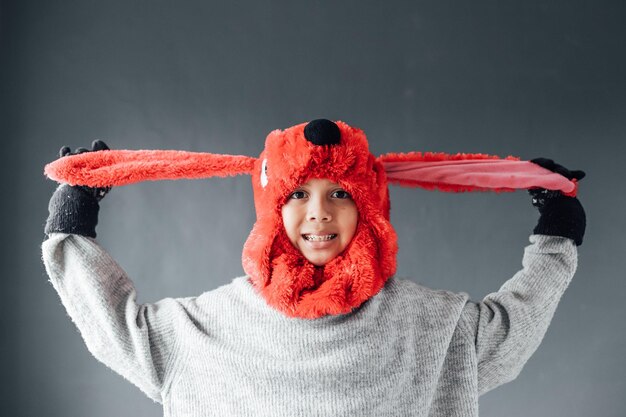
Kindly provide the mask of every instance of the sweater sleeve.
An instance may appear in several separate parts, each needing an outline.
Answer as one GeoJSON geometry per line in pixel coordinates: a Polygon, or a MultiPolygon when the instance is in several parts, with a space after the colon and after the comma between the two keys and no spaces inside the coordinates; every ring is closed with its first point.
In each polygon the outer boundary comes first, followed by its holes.
{"type": "Polygon", "coordinates": [[[532,244],[525,248],[521,269],[496,292],[489,294],[480,302],[468,301],[463,309],[460,322],[475,347],[478,382],[478,394],[481,395],[516,378],[529,358],[535,351],[541,342],[551,321],[560,298],[568,286],[577,268],[577,248],[573,240],[568,238],[533,234],[529,239],[532,244]]]}
{"type": "Polygon", "coordinates": [[[123,270],[93,238],[72,234],[52,233],[42,245],[42,257],[48,275],[68,314],[78,329],[87,347],[94,357],[138,387],[150,398],[159,403],[163,403],[163,394],[173,377],[181,355],[177,334],[177,325],[184,322],[186,311],[178,300],[167,298],[154,303],[137,305],[135,287],[123,270]]]}

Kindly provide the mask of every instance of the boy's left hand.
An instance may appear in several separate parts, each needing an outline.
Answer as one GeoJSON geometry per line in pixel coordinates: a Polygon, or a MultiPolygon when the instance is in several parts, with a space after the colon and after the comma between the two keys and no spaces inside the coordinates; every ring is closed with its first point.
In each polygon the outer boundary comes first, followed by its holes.
{"type": "MultiPolygon", "coordinates": [[[[528,189],[529,194],[533,197],[532,202],[533,206],[537,207],[540,213],[540,217],[538,223],[533,232],[538,234],[567,237],[573,239],[577,246],[581,246],[586,226],[586,216],[583,208],[577,197],[570,197],[563,195],[559,190],[548,190],[540,188],[528,189]]],[[[554,162],[553,160],[545,158],[536,158],[529,161],[562,175],[569,179],[575,179],[578,181],[585,177],[585,172],[580,170],[572,171],[554,162]]]]}

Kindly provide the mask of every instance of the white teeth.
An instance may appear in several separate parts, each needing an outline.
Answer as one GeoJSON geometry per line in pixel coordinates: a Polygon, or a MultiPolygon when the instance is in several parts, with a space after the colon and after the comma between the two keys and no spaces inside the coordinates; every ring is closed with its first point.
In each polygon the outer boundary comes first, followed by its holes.
{"type": "Polygon", "coordinates": [[[331,234],[327,235],[303,235],[306,240],[311,241],[325,241],[333,239],[337,235],[335,234],[331,234]]]}

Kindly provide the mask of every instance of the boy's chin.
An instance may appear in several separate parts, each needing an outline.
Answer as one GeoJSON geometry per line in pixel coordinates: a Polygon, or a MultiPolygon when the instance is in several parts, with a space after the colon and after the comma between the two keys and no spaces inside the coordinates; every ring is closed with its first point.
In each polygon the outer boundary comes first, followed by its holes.
{"type": "Polygon", "coordinates": [[[325,256],[320,254],[321,255],[314,256],[303,254],[304,257],[315,266],[318,267],[322,267],[329,263],[331,261],[337,256],[336,254],[330,255],[330,254],[325,256]]]}

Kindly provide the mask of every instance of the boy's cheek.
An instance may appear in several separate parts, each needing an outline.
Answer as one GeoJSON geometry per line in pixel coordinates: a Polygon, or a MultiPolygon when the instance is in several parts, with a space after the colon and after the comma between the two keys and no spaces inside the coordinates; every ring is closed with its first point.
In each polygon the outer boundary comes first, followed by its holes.
{"type": "Polygon", "coordinates": [[[285,233],[292,244],[299,249],[297,243],[297,235],[298,237],[297,231],[294,226],[292,220],[289,216],[284,216],[283,214],[283,226],[285,233]]]}

